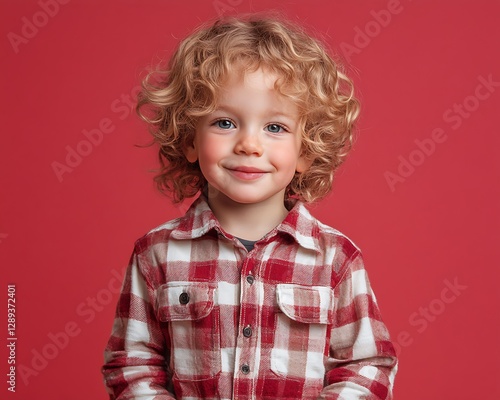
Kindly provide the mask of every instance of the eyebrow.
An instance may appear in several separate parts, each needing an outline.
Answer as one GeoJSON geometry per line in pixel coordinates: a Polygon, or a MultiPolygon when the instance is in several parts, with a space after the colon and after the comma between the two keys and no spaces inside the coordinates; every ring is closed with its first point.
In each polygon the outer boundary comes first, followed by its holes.
{"type": "MultiPolygon", "coordinates": [[[[284,117],[290,120],[295,122],[296,120],[292,115],[279,111],[271,109],[271,110],[267,113],[273,116],[280,117],[284,117]]],[[[216,110],[214,111],[220,111],[224,112],[224,111],[232,113],[237,113],[237,109],[232,107],[231,105],[223,104],[218,104],[216,110]]]]}

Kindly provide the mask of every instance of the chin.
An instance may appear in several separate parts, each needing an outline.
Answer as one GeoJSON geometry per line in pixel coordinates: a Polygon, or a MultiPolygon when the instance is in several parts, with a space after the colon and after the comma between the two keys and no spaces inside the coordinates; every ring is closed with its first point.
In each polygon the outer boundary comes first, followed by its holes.
{"type": "Polygon", "coordinates": [[[259,203],[265,200],[265,199],[241,196],[242,195],[239,196],[229,197],[232,201],[237,203],[244,204],[252,204],[259,203]]]}
{"type": "Polygon", "coordinates": [[[252,204],[263,203],[267,201],[271,200],[276,196],[275,194],[263,197],[264,196],[255,196],[255,192],[251,194],[253,195],[245,196],[240,193],[236,196],[230,197],[232,201],[242,204],[252,204]]]}
{"type": "Polygon", "coordinates": [[[228,200],[235,203],[244,204],[250,204],[259,203],[265,201],[268,197],[264,198],[261,196],[256,196],[254,191],[250,192],[252,193],[246,193],[241,191],[237,193],[225,193],[221,192],[220,195],[221,194],[228,200]]]}

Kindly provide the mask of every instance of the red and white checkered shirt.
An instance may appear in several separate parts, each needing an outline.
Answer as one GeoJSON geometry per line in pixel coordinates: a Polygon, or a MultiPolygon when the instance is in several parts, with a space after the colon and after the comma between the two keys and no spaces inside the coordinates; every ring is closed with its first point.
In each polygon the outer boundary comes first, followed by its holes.
{"type": "Polygon", "coordinates": [[[250,252],[233,236],[223,231],[202,195],[182,217],[157,227],[137,241],[122,288],[111,337],[105,351],[104,380],[112,399],[337,399],[391,399],[393,383],[397,368],[395,351],[383,322],[365,271],[360,251],[346,236],[314,219],[301,202],[296,202],[282,223],[257,242],[250,252]]]}

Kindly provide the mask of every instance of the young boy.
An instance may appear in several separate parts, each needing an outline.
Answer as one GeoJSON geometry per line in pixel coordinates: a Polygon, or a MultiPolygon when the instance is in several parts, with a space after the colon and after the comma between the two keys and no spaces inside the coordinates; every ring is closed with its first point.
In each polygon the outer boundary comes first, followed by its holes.
{"type": "Polygon", "coordinates": [[[113,331],[105,353],[104,377],[111,399],[390,399],[397,366],[395,352],[368,281],[359,249],[344,235],[314,219],[303,205],[329,193],[334,170],[340,165],[350,145],[359,107],[349,81],[317,41],[289,22],[255,17],[226,18],[201,28],[180,43],[166,70],[148,75],[138,106],[139,114],[152,125],[151,131],[160,147],[161,173],[156,178],[160,189],[172,192],[175,202],[200,194],[184,216],[157,227],[136,242],[117,308],[113,331]]]}

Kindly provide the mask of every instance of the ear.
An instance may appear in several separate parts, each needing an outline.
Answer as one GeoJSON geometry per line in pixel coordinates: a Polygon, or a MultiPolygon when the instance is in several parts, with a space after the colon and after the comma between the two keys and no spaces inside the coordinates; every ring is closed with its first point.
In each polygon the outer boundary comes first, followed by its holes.
{"type": "Polygon", "coordinates": [[[190,163],[193,163],[197,161],[198,159],[197,149],[196,148],[194,143],[191,143],[191,144],[185,147],[184,147],[183,151],[186,158],[190,163]]]}
{"type": "Polygon", "coordinates": [[[309,169],[313,162],[313,159],[306,158],[304,155],[301,155],[298,159],[297,161],[296,170],[299,173],[303,173],[307,171],[309,169]]]}

